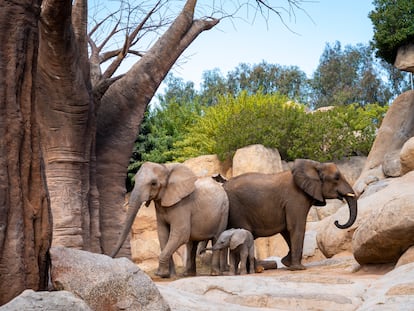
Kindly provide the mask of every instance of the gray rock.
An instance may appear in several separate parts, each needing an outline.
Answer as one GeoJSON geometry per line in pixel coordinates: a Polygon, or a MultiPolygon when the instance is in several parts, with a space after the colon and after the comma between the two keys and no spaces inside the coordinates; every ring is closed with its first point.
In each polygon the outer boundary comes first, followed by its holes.
{"type": "Polygon", "coordinates": [[[414,44],[410,43],[409,43],[398,48],[396,58],[394,64],[395,67],[401,70],[410,72],[414,72],[414,44]]]}
{"type": "Polygon", "coordinates": [[[51,276],[52,283],[56,289],[69,291],[81,298],[94,310],[166,310],[170,308],[163,298],[155,285],[149,277],[127,258],[121,258],[113,259],[109,256],[97,254],[79,250],[60,247],[52,247],[50,251],[52,263],[51,276]]]}
{"type": "Polygon", "coordinates": [[[0,307],[0,311],[40,311],[38,310],[47,311],[65,310],[78,311],[87,311],[92,310],[84,301],[68,291],[38,292],[29,289],[24,291],[24,292],[6,304],[0,307]]]}
{"type": "MultiPolygon", "coordinates": [[[[343,230],[339,229],[334,225],[334,221],[338,219],[341,224],[349,217],[349,212],[346,203],[334,214],[321,220],[317,230],[318,231],[317,238],[319,248],[325,256],[329,258],[344,251],[352,252],[353,248],[352,239],[356,229],[367,221],[369,222],[375,215],[384,210],[384,206],[386,206],[392,202],[413,193],[414,175],[413,171],[401,177],[389,179],[387,186],[378,191],[374,194],[362,197],[358,201],[358,215],[356,221],[350,228],[343,230]]],[[[403,219],[407,215],[395,213],[394,221],[398,218],[403,219]]],[[[400,233],[402,239],[406,235],[405,228],[401,228],[400,233]]],[[[399,258],[394,258],[396,262],[399,258]]],[[[382,247],[378,244],[378,248],[382,247]]],[[[403,252],[408,246],[402,250],[403,252]]]]}
{"type": "Polygon", "coordinates": [[[356,310],[361,311],[367,311],[376,310],[383,311],[394,310],[409,311],[413,310],[414,302],[414,284],[413,280],[414,270],[414,263],[401,266],[386,274],[372,284],[367,290],[363,297],[364,303],[356,310]]]}
{"type": "Polygon", "coordinates": [[[386,177],[397,177],[401,176],[401,169],[400,154],[400,150],[398,149],[399,150],[395,150],[388,153],[384,156],[384,161],[382,166],[383,172],[386,177]]]}
{"type": "Polygon", "coordinates": [[[352,246],[355,258],[360,264],[385,263],[396,262],[404,252],[412,245],[414,245],[414,192],[409,193],[400,193],[376,208],[356,230],[353,236],[352,246]]]}

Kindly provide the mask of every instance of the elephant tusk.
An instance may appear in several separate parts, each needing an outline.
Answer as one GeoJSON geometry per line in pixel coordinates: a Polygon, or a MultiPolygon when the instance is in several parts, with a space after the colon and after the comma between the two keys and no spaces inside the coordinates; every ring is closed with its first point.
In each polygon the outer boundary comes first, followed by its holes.
{"type": "Polygon", "coordinates": [[[353,193],[348,193],[346,194],[345,195],[345,196],[350,197],[355,197],[355,194],[353,193]]]}

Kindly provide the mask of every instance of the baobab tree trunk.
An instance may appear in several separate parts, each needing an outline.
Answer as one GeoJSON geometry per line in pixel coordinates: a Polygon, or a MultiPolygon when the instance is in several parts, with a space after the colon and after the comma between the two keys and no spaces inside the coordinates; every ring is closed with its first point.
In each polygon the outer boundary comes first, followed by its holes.
{"type": "Polygon", "coordinates": [[[53,233],[53,244],[98,252],[101,252],[100,243],[98,194],[95,182],[95,108],[87,63],[87,48],[82,38],[86,35],[86,22],[81,18],[86,15],[86,2],[77,1],[73,8],[80,10],[81,14],[75,15],[78,26],[76,35],[72,25],[72,0],[62,1],[49,0],[43,4],[41,15],[38,75],[37,113],[40,120],[42,149],[45,161],[45,168],[52,212],[54,220],[53,233]]]}
{"type": "MultiPolygon", "coordinates": [[[[203,20],[193,20],[196,0],[188,0],[182,11],[171,26],[146,54],[120,79],[114,83],[103,96],[98,112],[97,135],[97,180],[100,196],[101,228],[105,228],[102,232],[102,246],[105,253],[110,253],[115,246],[121,232],[126,213],[114,213],[114,209],[118,210],[124,205],[125,189],[125,183],[127,168],[136,136],[146,108],[165,76],[182,53],[200,33],[215,26],[219,21],[215,19],[203,20]]],[[[129,255],[129,244],[127,240],[118,256],[129,255]]]]}
{"type": "Polygon", "coordinates": [[[37,290],[46,289],[48,278],[48,251],[50,246],[52,233],[51,216],[45,182],[42,170],[42,163],[39,138],[38,120],[34,111],[36,62],[38,49],[38,20],[41,0],[18,0],[13,2],[7,1],[0,2],[0,41],[2,46],[0,56],[0,217],[0,305],[4,304],[22,292],[26,288],[37,290]]]}
{"type": "MultiPolygon", "coordinates": [[[[172,25],[148,52],[120,79],[105,87],[108,77],[102,77],[102,81],[96,81],[97,74],[92,85],[88,60],[86,23],[87,11],[86,0],[70,1],[48,0],[43,3],[41,12],[38,74],[37,115],[40,121],[41,141],[53,217],[53,244],[93,251],[109,253],[114,246],[122,229],[125,216],[123,208],[125,190],[125,179],[133,145],[145,110],[158,87],[179,56],[202,31],[212,28],[219,21],[214,19],[202,20],[193,20],[194,10],[197,1],[189,0],[172,25]]],[[[126,242],[118,255],[130,256],[130,245],[126,242]]]]}

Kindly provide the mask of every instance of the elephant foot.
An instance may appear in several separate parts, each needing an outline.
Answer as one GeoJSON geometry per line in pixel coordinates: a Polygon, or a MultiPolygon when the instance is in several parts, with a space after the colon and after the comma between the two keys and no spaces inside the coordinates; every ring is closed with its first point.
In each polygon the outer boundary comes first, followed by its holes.
{"type": "Polygon", "coordinates": [[[281,260],[282,264],[287,267],[290,267],[291,265],[291,261],[290,257],[286,256],[285,258],[284,256],[281,260]]]}
{"type": "Polygon", "coordinates": [[[217,271],[211,271],[210,274],[212,276],[217,276],[221,275],[221,273],[217,271]]]}
{"type": "Polygon", "coordinates": [[[167,268],[169,267],[165,268],[161,266],[159,266],[157,270],[157,272],[155,272],[155,275],[160,277],[163,278],[170,278],[171,276],[171,271],[167,268]]]}
{"type": "Polygon", "coordinates": [[[222,275],[222,272],[219,267],[215,266],[213,267],[211,267],[210,274],[212,276],[217,276],[222,275]]]}
{"type": "Polygon", "coordinates": [[[306,267],[304,265],[300,264],[295,264],[297,265],[291,265],[287,267],[288,270],[293,271],[302,270],[306,270],[306,267]]]}
{"type": "Polygon", "coordinates": [[[158,271],[154,273],[156,274],[155,275],[160,277],[163,278],[170,278],[170,273],[163,273],[159,271],[158,271]]]}
{"type": "Polygon", "coordinates": [[[196,271],[184,271],[183,276],[185,277],[196,276],[196,271]]]}

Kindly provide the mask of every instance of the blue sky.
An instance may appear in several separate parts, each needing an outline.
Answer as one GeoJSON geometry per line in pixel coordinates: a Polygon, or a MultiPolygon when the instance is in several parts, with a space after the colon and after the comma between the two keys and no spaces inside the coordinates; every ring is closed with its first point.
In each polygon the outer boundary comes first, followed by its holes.
{"type": "Polygon", "coordinates": [[[319,63],[319,59],[327,43],[332,44],[336,41],[340,42],[343,47],[360,43],[366,44],[372,39],[373,33],[372,23],[367,14],[374,9],[371,0],[326,0],[314,1],[310,0],[302,6],[309,16],[299,11],[296,12],[296,19],[291,19],[285,14],[285,21],[287,25],[294,33],[285,27],[280,20],[274,17],[267,25],[260,17],[253,24],[241,21],[234,25],[229,21],[222,21],[213,29],[202,33],[185,52],[172,71],[175,76],[180,77],[187,81],[193,81],[198,90],[203,71],[219,68],[224,76],[229,71],[234,69],[239,63],[257,64],[264,60],[268,63],[286,66],[297,66],[311,77],[319,63]]]}

